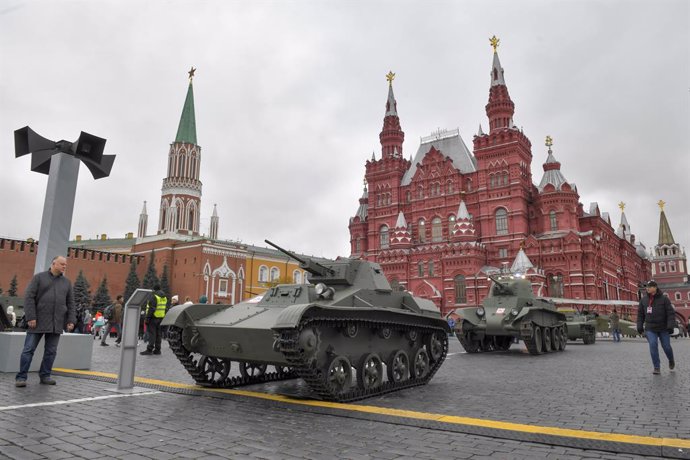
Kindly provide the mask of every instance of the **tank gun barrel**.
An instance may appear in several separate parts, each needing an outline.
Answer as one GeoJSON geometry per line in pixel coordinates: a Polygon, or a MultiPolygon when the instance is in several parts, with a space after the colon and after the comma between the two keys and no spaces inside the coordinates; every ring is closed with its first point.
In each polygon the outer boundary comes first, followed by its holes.
{"type": "Polygon", "coordinates": [[[315,262],[309,258],[304,259],[289,251],[277,245],[266,239],[264,241],[271,246],[295,260],[299,262],[301,268],[305,270],[314,275],[323,277],[324,276],[331,275],[335,273],[332,269],[315,262]]]}
{"type": "Polygon", "coordinates": [[[502,289],[506,289],[507,286],[501,282],[493,275],[488,275],[489,278],[498,286],[502,289]]]}

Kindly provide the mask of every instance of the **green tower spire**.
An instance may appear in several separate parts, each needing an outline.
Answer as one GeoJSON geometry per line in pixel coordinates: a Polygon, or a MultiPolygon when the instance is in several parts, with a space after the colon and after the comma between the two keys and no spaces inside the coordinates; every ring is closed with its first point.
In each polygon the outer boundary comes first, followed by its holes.
{"type": "Polygon", "coordinates": [[[197,145],[196,128],[193,89],[192,80],[196,69],[192,68],[189,72],[189,80],[190,80],[186,97],[176,137],[175,142],[183,142],[197,145]]]}

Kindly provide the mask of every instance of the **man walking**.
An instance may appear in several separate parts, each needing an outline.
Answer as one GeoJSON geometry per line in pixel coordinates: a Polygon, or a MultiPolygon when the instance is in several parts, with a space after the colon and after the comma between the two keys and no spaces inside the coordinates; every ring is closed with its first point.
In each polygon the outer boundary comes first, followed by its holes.
{"type": "Polygon", "coordinates": [[[660,341],[665,354],[669,361],[669,369],[672,370],[675,368],[674,356],[670,341],[670,336],[673,332],[675,325],[675,312],[668,297],[663,294],[654,280],[650,280],[646,285],[647,296],[641,299],[638,307],[637,330],[639,334],[645,332],[649,345],[651,357],[653,364],[653,375],[660,375],[660,360],[658,348],[658,342],[660,341]]]}
{"type": "Polygon", "coordinates": [[[64,329],[71,333],[76,322],[76,316],[71,282],[64,276],[67,264],[66,258],[62,256],[56,256],[52,261],[49,271],[35,274],[25,292],[24,309],[28,327],[24,346],[20,359],[20,370],[16,376],[15,387],[25,387],[28,373],[34,353],[42,337],[44,338],[44,356],[39,370],[40,384],[55,385],[56,381],[51,378],[52,367],[56,356],[60,336],[64,329]]]}
{"type": "Polygon", "coordinates": [[[154,285],[154,291],[149,300],[147,308],[145,321],[146,329],[149,334],[149,338],[146,350],[139,353],[142,355],[161,355],[161,344],[162,340],[161,325],[162,320],[166,314],[167,300],[165,293],[160,290],[160,285],[154,285]]]}
{"type": "Polygon", "coordinates": [[[101,346],[108,346],[106,340],[110,333],[113,328],[117,334],[116,342],[116,346],[120,347],[121,337],[122,312],[123,310],[123,295],[118,295],[115,302],[112,307],[111,317],[106,325],[104,329],[105,331],[102,336],[101,342],[101,346]]]}
{"type": "Polygon", "coordinates": [[[620,325],[620,319],[615,307],[614,307],[611,314],[609,318],[611,324],[612,336],[614,342],[621,342],[620,325]]]}

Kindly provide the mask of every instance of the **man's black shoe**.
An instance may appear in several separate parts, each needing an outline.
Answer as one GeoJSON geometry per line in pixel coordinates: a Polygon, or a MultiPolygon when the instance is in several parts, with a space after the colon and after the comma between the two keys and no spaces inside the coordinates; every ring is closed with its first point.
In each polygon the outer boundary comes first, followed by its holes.
{"type": "Polygon", "coordinates": [[[110,345],[104,342],[101,342],[101,346],[108,346],[110,345]]]}
{"type": "Polygon", "coordinates": [[[26,387],[26,381],[24,380],[16,380],[15,383],[15,387],[26,387]]]}
{"type": "Polygon", "coordinates": [[[669,368],[670,370],[674,370],[675,366],[675,362],[673,361],[669,361],[669,368]]]}
{"type": "Polygon", "coordinates": [[[45,378],[40,380],[40,384],[47,385],[56,385],[56,381],[50,378],[45,378]]]}
{"type": "Polygon", "coordinates": [[[157,350],[153,351],[153,354],[156,355],[160,355],[161,353],[161,351],[160,350],[157,350]]]}
{"type": "Polygon", "coordinates": [[[153,352],[149,350],[145,350],[141,352],[140,351],[140,355],[152,355],[153,353],[153,352]]]}
{"type": "Polygon", "coordinates": [[[660,375],[660,369],[658,368],[654,368],[653,373],[655,375],[660,375]]]}

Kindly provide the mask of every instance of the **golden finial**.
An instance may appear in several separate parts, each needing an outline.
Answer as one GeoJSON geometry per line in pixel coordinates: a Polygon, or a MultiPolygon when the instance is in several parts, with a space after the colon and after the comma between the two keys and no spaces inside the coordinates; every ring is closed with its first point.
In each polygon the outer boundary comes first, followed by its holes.
{"type": "Polygon", "coordinates": [[[392,86],[392,81],[393,81],[395,77],[395,73],[394,73],[391,71],[389,71],[389,72],[386,76],[387,81],[389,82],[389,86],[392,86]]]}
{"type": "Polygon", "coordinates": [[[194,78],[194,74],[197,69],[192,66],[189,72],[188,71],[189,76],[190,84],[193,78],[194,78]]]}
{"type": "Polygon", "coordinates": [[[490,41],[490,43],[494,50],[494,53],[496,53],[498,47],[500,42],[500,38],[499,40],[495,35],[489,39],[490,41]]]}
{"type": "Polygon", "coordinates": [[[664,206],[666,204],[663,200],[659,200],[657,204],[663,212],[664,206]]]}
{"type": "Polygon", "coordinates": [[[618,206],[621,210],[621,212],[624,212],[625,206],[626,206],[624,202],[621,201],[618,205],[618,206]]]}
{"type": "Polygon", "coordinates": [[[550,148],[553,144],[553,141],[551,136],[549,135],[547,135],[545,139],[545,145],[550,148]]]}

